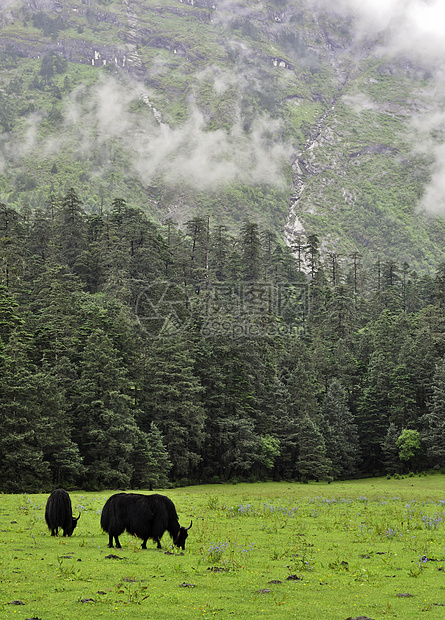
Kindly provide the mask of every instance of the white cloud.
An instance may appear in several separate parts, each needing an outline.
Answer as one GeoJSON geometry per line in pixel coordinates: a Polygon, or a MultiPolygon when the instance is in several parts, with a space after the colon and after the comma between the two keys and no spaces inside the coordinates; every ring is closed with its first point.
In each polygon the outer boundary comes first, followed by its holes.
{"type": "Polygon", "coordinates": [[[355,113],[359,114],[364,111],[372,109],[376,107],[375,103],[364,93],[358,93],[354,95],[346,95],[342,97],[345,104],[349,106],[353,109],[355,113]]]}
{"type": "Polygon", "coordinates": [[[383,50],[388,53],[395,54],[402,53],[419,60],[427,61],[442,61],[445,50],[445,39],[443,35],[443,26],[445,18],[445,2],[441,0],[338,0],[334,3],[329,0],[313,0],[315,6],[322,7],[327,10],[333,10],[351,18],[354,24],[354,31],[357,38],[372,37],[379,35],[384,35],[382,42],[383,50]]]}
{"type": "MultiPolygon", "coordinates": [[[[445,14],[445,0],[338,0],[335,5],[329,0],[313,0],[316,5],[327,10],[335,10],[341,12],[344,17],[351,19],[357,42],[370,38],[379,41],[378,54],[392,57],[402,57],[429,70],[433,78],[430,101],[431,108],[444,100],[445,82],[445,38],[444,34],[445,14]]],[[[438,109],[425,115],[414,116],[411,120],[410,128],[415,134],[415,151],[434,158],[430,180],[420,201],[418,206],[431,214],[445,216],[445,113],[438,109]]],[[[363,94],[343,99],[357,112],[369,105],[363,94]]]]}
{"type": "MultiPolygon", "coordinates": [[[[133,153],[132,162],[133,167],[143,183],[148,184],[160,173],[166,182],[179,183],[204,189],[212,189],[227,183],[237,181],[246,183],[280,185],[284,184],[283,165],[289,161],[292,147],[281,140],[281,123],[270,118],[265,114],[258,116],[253,122],[249,132],[245,133],[236,114],[231,132],[222,129],[207,131],[205,117],[191,99],[189,103],[188,119],[179,127],[169,127],[155,116],[153,107],[147,104],[146,113],[142,116],[130,113],[131,104],[141,98],[141,87],[136,84],[119,84],[113,77],[102,81],[88,92],[82,87],[74,92],[66,107],[66,126],[78,133],[79,148],[84,152],[102,146],[115,139],[133,153]]],[[[230,86],[230,79],[218,73],[215,80],[215,88],[219,89],[230,86]]]]}

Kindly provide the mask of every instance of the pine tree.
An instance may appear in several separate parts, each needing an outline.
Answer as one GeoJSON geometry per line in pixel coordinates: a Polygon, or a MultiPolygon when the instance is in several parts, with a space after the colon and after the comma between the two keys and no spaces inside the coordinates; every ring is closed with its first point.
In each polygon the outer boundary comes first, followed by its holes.
{"type": "Polygon", "coordinates": [[[2,203],[0,203],[0,285],[5,286],[9,291],[17,290],[25,268],[24,243],[24,230],[23,221],[18,212],[2,203]]]}
{"type": "Polygon", "coordinates": [[[309,268],[310,276],[312,280],[313,280],[319,268],[320,264],[320,241],[318,235],[313,233],[307,235],[307,242],[304,248],[305,256],[305,260],[309,268]]]}
{"type": "Polygon", "coordinates": [[[40,276],[33,282],[31,307],[32,313],[30,320],[30,326],[33,331],[36,344],[41,356],[45,358],[50,364],[55,363],[62,357],[66,356],[71,360],[76,354],[75,323],[76,319],[77,295],[80,290],[80,284],[77,277],[71,274],[66,267],[57,263],[53,258],[45,262],[45,269],[40,276]]]}
{"type": "Polygon", "coordinates": [[[209,257],[210,241],[209,218],[196,217],[186,223],[187,234],[190,240],[190,244],[188,260],[188,270],[191,282],[198,292],[204,282],[209,280],[209,257]]]}
{"type": "Polygon", "coordinates": [[[334,379],[331,383],[323,401],[320,412],[320,422],[319,426],[325,441],[327,454],[331,462],[331,471],[334,479],[348,478],[357,472],[359,453],[358,430],[347,405],[345,393],[339,381],[334,379]]]}
{"type": "Polygon", "coordinates": [[[384,456],[384,467],[387,474],[393,475],[400,472],[401,468],[399,454],[399,450],[397,446],[397,440],[400,434],[400,431],[393,422],[391,423],[388,428],[386,435],[381,445],[384,456]]]}
{"type": "Polygon", "coordinates": [[[172,475],[175,479],[187,477],[196,473],[201,457],[205,415],[201,400],[203,389],[195,370],[195,362],[192,343],[186,337],[178,335],[177,337],[159,339],[153,343],[147,363],[147,381],[145,397],[141,404],[144,411],[141,421],[142,428],[148,430],[153,421],[161,432],[172,464],[172,475]]]}
{"type": "Polygon", "coordinates": [[[210,240],[211,242],[209,256],[209,263],[210,269],[217,281],[220,282],[226,280],[228,273],[228,257],[234,245],[234,239],[228,234],[227,227],[219,225],[212,234],[210,240]]]}
{"type": "Polygon", "coordinates": [[[428,411],[422,418],[423,427],[422,438],[427,450],[427,455],[432,467],[438,468],[445,467],[445,357],[437,365],[432,384],[432,396],[428,411]]]}
{"type": "Polygon", "coordinates": [[[98,215],[90,215],[87,219],[86,225],[87,231],[87,243],[86,247],[77,258],[75,264],[75,270],[81,277],[86,286],[87,290],[92,293],[98,292],[103,286],[105,279],[106,251],[106,247],[103,241],[104,237],[105,223],[104,219],[98,215]]]}
{"type": "Polygon", "coordinates": [[[399,428],[404,428],[416,423],[418,418],[418,410],[416,404],[415,386],[412,382],[406,364],[399,364],[393,368],[390,378],[391,386],[388,396],[390,404],[390,420],[399,428]]]}
{"type": "Polygon", "coordinates": [[[262,248],[258,224],[250,222],[245,222],[242,227],[240,233],[240,241],[242,261],[242,273],[244,281],[249,282],[255,281],[260,278],[262,271],[262,248]]]}
{"type": "MultiPolygon", "coordinates": [[[[387,397],[387,389],[382,385],[383,381],[379,378],[374,378],[374,367],[371,373],[370,383],[363,388],[361,397],[357,405],[358,409],[357,423],[358,423],[360,443],[363,455],[363,460],[366,471],[378,472],[382,465],[382,452],[381,445],[386,435],[389,424],[388,413],[389,403],[387,397]]],[[[377,360],[373,360],[373,365],[377,364],[377,360]]]]}
{"type": "Polygon", "coordinates": [[[45,363],[42,369],[37,371],[33,377],[38,388],[39,398],[39,406],[41,410],[41,430],[40,441],[44,459],[49,465],[53,487],[58,487],[80,483],[83,479],[84,469],[79,449],[72,439],[72,428],[67,410],[65,395],[61,382],[45,363]]]}
{"type": "Polygon", "coordinates": [[[222,469],[227,479],[235,477],[249,478],[257,472],[259,467],[262,463],[261,444],[261,440],[255,431],[254,421],[246,417],[239,416],[237,417],[233,416],[228,419],[224,420],[221,425],[221,430],[226,439],[226,446],[221,458],[222,469]]]}
{"type": "Polygon", "coordinates": [[[381,447],[391,421],[389,416],[394,400],[390,400],[393,387],[391,379],[394,375],[394,371],[402,345],[405,339],[407,326],[405,319],[396,321],[394,317],[388,310],[384,310],[372,326],[370,344],[372,350],[357,407],[357,420],[364,464],[367,471],[379,472],[383,465],[383,455],[381,447]]]}
{"type": "Polygon", "coordinates": [[[138,430],[131,461],[133,466],[132,487],[144,488],[165,487],[168,482],[168,474],[172,465],[169,459],[167,451],[163,443],[162,436],[159,430],[153,422],[148,433],[138,430]]]}
{"type": "Polygon", "coordinates": [[[19,304],[13,295],[8,291],[6,287],[0,285],[0,352],[3,345],[8,343],[10,337],[16,329],[24,323],[24,319],[19,315],[19,304]]]}
{"type": "Polygon", "coordinates": [[[86,481],[89,486],[106,487],[129,486],[133,473],[133,467],[131,463],[134,448],[138,440],[138,430],[132,407],[132,399],[128,392],[129,388],[128,376],[119,353],[114,347],[109,337],[99,328],[92,332],[87,341],[79,365],[80,375],[76,385],[76,393],[72,396],[75,405],[74,412],[75,440],[79,445],[86,469],[86,481]]]}
{"type": "Polygon", "coordinates": [[[340,284],[334,288],[332,295],[327,304],[327,323],[331,331],[339,338],[346,338],[353,330],[355,320],[354,309],[354,302],[349,290],[345,285],[340,284]]]}
{"type": "Polygon", "coordinates": [[[300,424],[298,442],[298,459],[296,465],[297,472],[300,480],[316,480],[327,479],[330,473],[331,463],[327,455],[325,442],[322,435],[315,422],[306,414],[300,424]]]}
{"type": "Polygon", "coordinates": [[[307,413],[311,418],[315,417],[318,406],[318,395],[321,389],[317,381],[317,375],[314,367],[313,352],[305,345],[303,341],[297,341],[292,347],[288,354],[286,365],[287,375],[285,379],[285,385],[290,397],[290,405],[293,418],[301,420],[307,413]]]}
{"type": "Polygon", "coordinates": [[[57,245],[60,249],[61,259],[72,269],[85,247],[86,240],[85,215],[81,201],[75,190],[71,188],[64,197],[60,209],[57,214],[56,219],[57,245]]]}
{"type": "Polygon", "coordinates": [[[0,353],[0,373],[2,377],[0,388],[0,426],[2,430],[0,437],[0,487],[3,492],[34,492],[48,487],[51,480],[49,464],[45,459],[43,453],[43,444],[46,428],[43,417],[49,412],[43,410],[40,390],[41,386],[35,373],[35,367],[30,360],[30,348],[26,341],[26,336],[15,334],[10,337],[9,342],[0,353]]]}

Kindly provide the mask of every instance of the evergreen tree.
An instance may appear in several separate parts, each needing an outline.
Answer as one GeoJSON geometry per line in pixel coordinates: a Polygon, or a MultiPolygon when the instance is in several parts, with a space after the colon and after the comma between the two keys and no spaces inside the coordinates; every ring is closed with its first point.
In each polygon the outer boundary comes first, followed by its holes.
{"type": "Polygon", "coordinates": [[[326,452],[331,462],[331,474],[334,479],[348,478],[356,473],[359,455],[358,430],[347,405],[345,393],[339,381],[335,379],[331,382],[320,410],[320,420],[319,427],[325,440],[326,452]]]}
{"type": "MultiPolygon", "coordinates": [[[[389,417],[391,406],[395,406],[394,398],[397,392],[394,388],[391,378],[397,376],[394,372],[398,359],[400,351],[406,336],[407,323],[405,319],[398,321],[388,310],[384,310],[372,326],[370,333],[371,338],[368,344],[373,348],[370,356],[367,371],[357,405],[357,423],[359,427],[360,444],[362,449],[365,468],[368,471],[379,472],[383,464],[383,455],[381,447],[391,421],[389,417]]],[[[392,411],[397,412],[397,407],[392,411]]]]}
{"type": "Polygon", "coordinates": [[[432,385],[432,396],[428,411],[422,419],[423,424],[422,439],[425,444],[428,458],[432,466],[438,468],[445,467],[445,358],[442,358],[436,367],[432,385]]]}
{"type": "Polygon", "coordinates": [[[188,266],[191,281],[198,293],[201,287],[203,282],[207,281],[209,277],[209,257],[210,241],[209,218],[196,217],[186,223],[186,227],[187,233],[190,239],[190,244],[188,266]]]}
{"type": "Polygon", "coordinates": [[[24,324],[24,319],[19,314],[19,304],[13,295],[8,291],[6,287],[0,285],[0,352],[2,349],[3,345],[7,344],[11,335],[20,326],[24,324]]]}
{"type": "Polygon", "coordinates": [[[32,314],[30,321],[30,327],[33,331],[37,347],[41,358],[45,358],[48,363],[55,365],[62,356],[73,360],[77,354],[77,343],[75,335],[76,310],[78,306],[77,295],[81,289],[77,277],[71,274],[66,266],[62,266],[52,259],[45,262],[45,269],[33,283],[30,307],[32,314]]]}
{"type": "Polygon", "coordinates": [[[245,222],[240,231],[240,240],[242,263],[242,274],[244,281],[249,282],[255,281],[260,278],[262,271],[262,248],[258,224],[250,222],[245,222]]]}
{"type": "Polygon", "coordinates": [[[230,419],[224,420],[221,426],[222,433],[226,438],[226,448],[222,455],[222,468],[227,479],[234,477],[241,477],[245,479],[254,476],[262,462],[261,445],[261,440],[255,431],[253,420],[242,416],[236,417],[232,416],[230,419]]]}
{"type": "Polygon", "coordinates": [[[299,234],[295,236],[295,240],[292,245],[292,250],[296,257],[296,264],[298,272],[303,272],[303,267],[305,251],[305,245],[303,241],[303,234],[299,234]]]}
{"type": "Polygon", "coordinates": [[[87,243],[86,247],[77,258],[75,264],[75,270],[81,277],[86,286],[87,290],[92,293],[96,293],[102,288],[105,278],[106,252],[106,248],[103,242],[105,226],[105,221],[101,216],[97,215],[88,216],[86,225],[87,229],[87,243]]]}
{"type": "Polygon", "coordinates": [[[153,422],[148,433],[138,430],[131,461],[133,466],[132,487],[145,488],[164,487],[168,482],[168,473],[172,465],[168,457],[168,453],[163,443],[162,436],[159,430],[153,422]]]}
{"type": "Polygon", "coordinates": [[[38,387],[42,429],[41,442],[44,461],[48,462],[51,473],[52,487],[58,487],[79,483],[83,480],[84,469],[79,449],[72,439],[72,428],[66,406],[65,394],[61,383],[48,366],[44,365],[42,369],[35,372],[34,379],[38,387]]]}
{"type": "Polygon", "coordinates": [[[399,449],[397,446],[397,440],[401,433],[394,423],[390,423],[388,430],[382,444],[382,449],[384,457],[384,467],[387,474],[393,475],[396,473],[400,472],[401,467],[400,466],[399,449]]]}
{"type": "Polygon", "coordinates": [[[381,445],[386,435],[389,424],[388,413],[389,408],[386,358],[379,353],[373,356],[368,374],[367,383],[363,389],[361,397],[357,405],[358,409],[357,423],[359,428],[360,445],[362,450],[364,463],[366,471],[378,472],[382,464],[382,452],[381,445]]]}
{"type": "Polygon", "coordinates": [[[443,309],[445,306],[445,262],[443,262],[438,265],[436,272],[435,281],[435,292],[438,306],[443,309]]]}
{"type": "Polygon", "coordinates": [[[328,479],[331,468],[331,462],[327,455],[326,446],[322,435],[315,422],[306,414],[300,424],[298,440],[298,459],[296,465],[297,472],[300,480],[313,480],[328,479]]]}
{"type": "Polygon", "coordinates": [[[305,261],[308,266],[311,279],[313,280],[319,268],[320,262],[320,241],[318,235],[314,233],[307,234],[307,242],[304,248],[305,256],[305,261]]]}
{"type": "Polygon", "coordinates": [[[354,303],[353,299],[346,285],[340,284],[334,288],[330,298],[327,303],[327,325],[338,338],[344,338],[351,334],[355,322],[354,303]]]}
{"type": "Polygon", "coordinates": [[[2,431],[0,438],[0,469],[1,491],[6,492],[30,492],[40,489],[48,488],[51,480],[49,464],[44,458],[43,445],[45,439],[46,426],[44,418],[49,412],[44,410],[40,391],[42,387],[36,375],[34,366],[29,358],[29,348],[26,337],[15,334],[10,337],[9,342],[0,353],[0,373],[2,377],[0,388],[0,423],[2,431]]]}
{"type": "Polygon", "coordinates": [[[415,386],[412,382],[407,368],[405,364],[399,364],[393,368],[390,378],[391,387],[388,393],[388,397],[390,404],[390,420],[399,428],[403,428],[416,423],[418,418],[418,411],[416,405],[416,401],[415,386]]]}
{"type": "Polygon", "coordinates": [[[85,215],[81,201],[75,190],[72,187],[65,196],[56,217],[57,244],[60,249],[62,259],[71,269],[74,268],[76,261],[84,249],[86,240],[85,219],[85,215]]]}
{"type": "Polygon", "coordinates": [[[283,368],[285,368],[285,375],[283,379],[290,398],[290,406],[293,418],[300,420],[307,414],[313,419],[316,415],[318,407],[318,398],[321,388],[318,382],[313,359],[313,353],[310,347],[305,344],[303,340],[298,340],[291,345],[286,357],[283,361],[283,368]]]}
{"type": "Polygon", "coordinates": [[[247,478],[252,475],[264,475],[264,469],[261,458],[261,436],[271,435],[276,436],[278,415],[280,410],[279,404],[275,403],[277,417],[268,420],[273,404],[266,402],[264,386],[258,387],[264,380],[263,374],[264,366],[258,356],[255,343],[249,340],[251,347],[246,347],[244,339],[239,341],[226,336],[205,340],[198,349],[197,368],[204,391],[203,396],[203,405],[206,411],[205,428],[205,440],[203,444],[203,453],[204,465],[202,469],[203,476],[208,479],[215,477],[226,479],[235,476],[247,478]]]}
{"type": "Polygon", "coordinates": [[[27,243],[29,253],[38,257],[43,261],[47,260],[50,256],[54,254],[54,222],[56,207],[56,200],[52,195],[44,208],[34,210],[31,220],[27,243]]]}
{"type": "Polygon", "coordinates": [[[24,228],[22,219],[17,211],[8,207],[4,204],[0,202],[0,284],[12,291],[17,290],[25,268],[24,243],[24,228]]]}
{"type": "Polygon", "coordinates": [[[92,332],[87,341],[79,363],[80,376],[76,386],[76,392],[73,398],[75,406],[74,413],[75,438],[80,448],[86,470],[86,479],[88,486],[113,488],[130,485],[133,472],[132,459],[134,448],[138,440],[138,429],[132,408],[132,399],[128,392],[128,376],[120,355],[106,334],[99,328],[92,332]]]}
{"type": "Polygon", "coordinates": [[[195,362],[192,343],[186,337],[160,338],[153,343],[147,363],[147,381],[145,398],[142,402],[143,411],[141,422],[143,430],[148,430],[153,421],[161,432],[172,464],[172,475],[174,479],[185,478],[196,473],[201,456],[205,417],[201,399],[203,390],[195,370],[195,362]]]}
{"type": "Polygon", "coordinates": [[[217,281],[220,282],[226,280],[228,275],[228,257],[234,245],[234,240],[232,236],[228,234],[227,227],[219,225],[212,234],[210,240],[211,241],[209,257],[209,263],[210,269],[217,281]]]}
{"type": "Polygon", "coordinates": [[[410,328],[399,348],[398,365],[403,365],[408,378],[402,382],[402,391],[406,385],[407,393],[403,395],[403,403],[407,397],[410,401],[415,399],[414,405],[409,401],[407,411],[412,412],[408,419],[415,429],[419,418],[427,413],[432,396],[432,384],[437,365],[445,353],[445,341],[443,335],[445,331],[445,318],[443,312],[437,307],[428,306],[413,317],[410,328]]]}

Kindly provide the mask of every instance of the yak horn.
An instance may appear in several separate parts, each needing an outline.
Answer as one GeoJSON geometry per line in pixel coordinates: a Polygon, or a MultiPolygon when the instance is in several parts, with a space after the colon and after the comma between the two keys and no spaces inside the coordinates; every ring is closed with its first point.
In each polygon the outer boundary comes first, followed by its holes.
{"type": "Polygon", "coordinates": [[[191,521],[190,526],[187,528],[184,529],[189,530],[192,526],[192,521],[191,521]]]}

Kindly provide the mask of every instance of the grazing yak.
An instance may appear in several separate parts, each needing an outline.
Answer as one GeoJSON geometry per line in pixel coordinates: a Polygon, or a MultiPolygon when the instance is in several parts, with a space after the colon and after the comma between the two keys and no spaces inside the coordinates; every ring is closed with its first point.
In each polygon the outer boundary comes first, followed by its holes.
{"type": "Polygon", "coordinates": [[[157,543],[157,549],[161,548],[160,539],[167,530],[176,546],[185,549],[185,542],[188,535],[188,530],[192,525],[192,521],[188,529],[179,525],[177,512],[173,502],[167,497],[159,494],[147,495],[132,493],[118,493],[111,496],[106,502],[103,508],[101,518],[101,528],[110,535],[108,547],[113,548],[113,537],[117,548],[122,548],[118,537],[126,530],[130,535],[135,535],[143,540],[142,548],[146,549],[147,540],[151,539],[157,543]]]}
{"type": "Polygon", "coordinates": [[[74,518],[72,515],[72,507],[70,497],[66,490],[60,488],[52,492],[47,500],[45,512],[45,519],[52,536],[58,535],[58,529],[59,527],[63,529],[63,536],[71,536],[75,528],[80,517],[74,518]]]}

